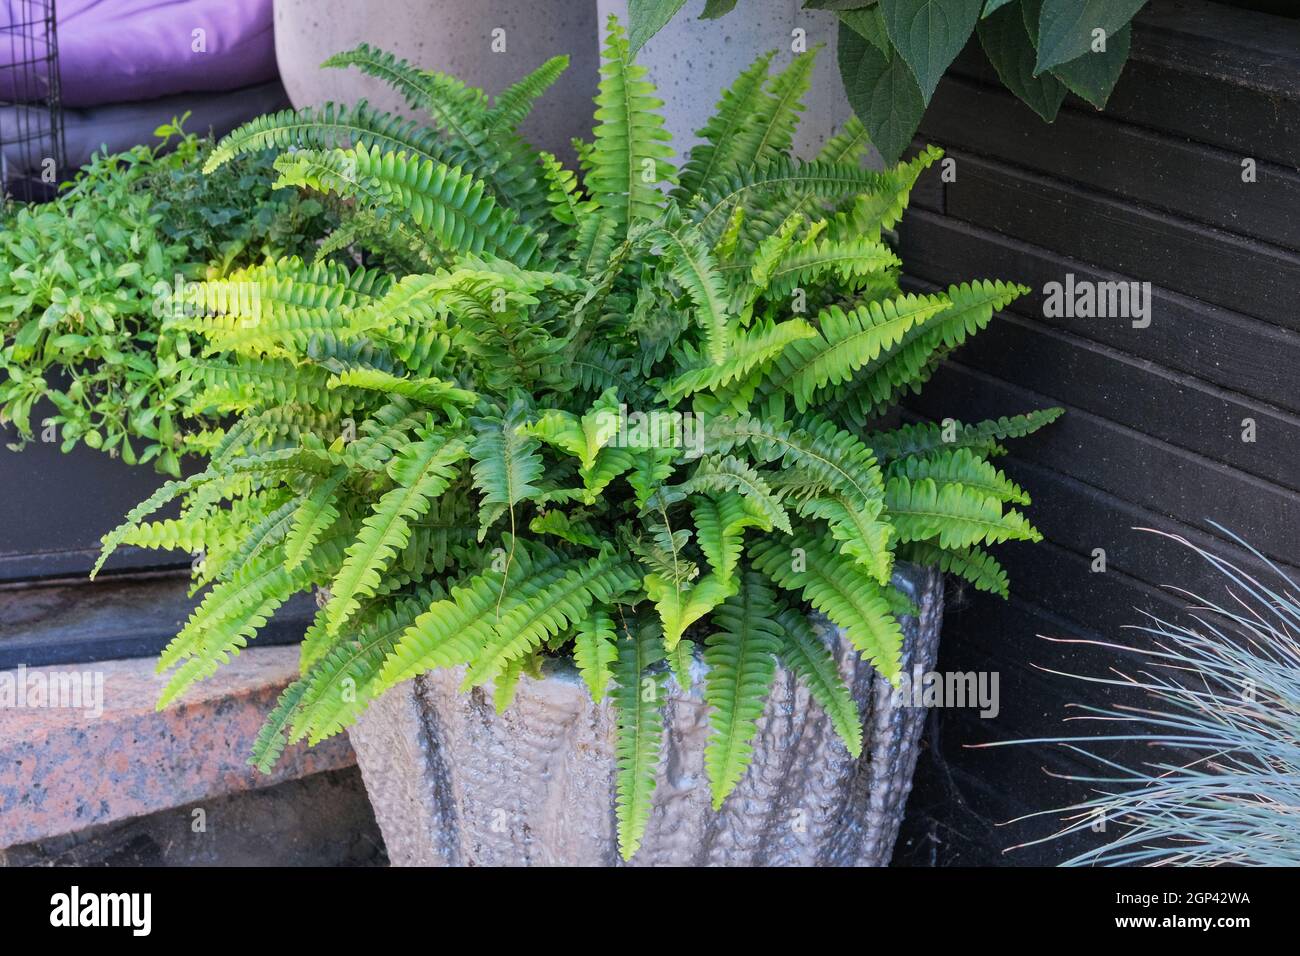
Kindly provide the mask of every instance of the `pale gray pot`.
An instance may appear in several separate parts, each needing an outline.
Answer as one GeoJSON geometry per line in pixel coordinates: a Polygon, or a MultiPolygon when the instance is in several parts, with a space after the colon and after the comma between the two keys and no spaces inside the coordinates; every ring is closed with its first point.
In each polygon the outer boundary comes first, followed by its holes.
{"type": "Polygon", "coordinates": [[[377,107],[426,121],[386,84],[352,69],[322,69],[320,64],[330,56],[363,42],[385,49],[425,69],[443,71],[495,95],[554,55],[567,54],[571,59],[569,70],[539,101],[521,130],[528,141],[572,161],[571,137],[589,137],[597,79],[597,32],[595,3],[570,0],[454,0],[385,0],[384,4],[346,0],[274,0],[276,53],[281,79],[294,106],[300,107],[333,101],[350,104],[364,98],[377,107]],[[494,36],[504,36],[505,51],[493,51],[494,36]]]}
{"type": "MultiPolygon", "coordinates": [[[[374,703],[349,733],[393,865],[616,865],[614,715],[608,700],[596,706],[573,669],[556,666],[540,680],[523,677],[514,704],[500,716],[483,690],[459,694],[460,669],[432,672],[394,688],[374,703]]],[[[779,666],[771,697],[759,722],[752,766],[719,812],[712,811],[703,760],[709,713],[701,698],[704,666],[697,660],[689,695],[668,680],[664,743],[650,821],[634,865],[886,865],[890,859],[916,762],[925,711],[896,702],[892,690],[829,625],[821,628],[866,719],[863,757],[855,760],[836,737],[826,716],[792,673],[779,666]]],[[[934,668],[942,613],[942,577],[935,571],[907,568],[895,578],[921,610],[918,618],[904,619],[904,671],[934,668]]]]}

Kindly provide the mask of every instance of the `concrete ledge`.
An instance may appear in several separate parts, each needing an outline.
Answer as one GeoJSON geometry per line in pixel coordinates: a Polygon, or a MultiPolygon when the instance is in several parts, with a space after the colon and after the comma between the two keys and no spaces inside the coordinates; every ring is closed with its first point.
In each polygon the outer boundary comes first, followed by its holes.
{"type": "Polygon", "coordinates": [[[158,714],[153,707],[165,679],[155,674],[152,658],[0,671],[0,847],[11,846],[303,777],[353,765],[356,760],[345,734],[309,750],[301,745],[289,748],[272,775],[262,775],[246,764],[252,741],[280,691],[297,675],[297,647],[264,647],[243,652],[214,676],[193,688],[183,701],[158,714]],[[102,700],[102,714],[95,715],[95,698],[102,700]],[[71,685],[59,679],[77,675],[71,685]]]}

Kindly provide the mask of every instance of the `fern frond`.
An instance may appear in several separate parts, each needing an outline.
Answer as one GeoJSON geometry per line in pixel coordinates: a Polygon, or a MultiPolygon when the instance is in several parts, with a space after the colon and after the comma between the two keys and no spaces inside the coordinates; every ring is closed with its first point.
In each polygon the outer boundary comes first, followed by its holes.
{"type": "Polygon", "coordinates": [[[941,313],[950,305],[946,297],[908,294],[885,302],[872,302],[846,313],[834,305],[817,316],[820,336],[795,343],[781,354],[764,384],[769,391],[784,389],[794,397],[796,407],[801,413],[811,404],[813,395],[818,389],[850,380],[858,370],[895,345],[916,324],[926,322],[941,313]]]}
{"type": "Polygon", "coordinates": [[[1018,511],[1011,510],[1004,512],[998,499],[958,484],[938,484],[928,477],[913,481],[901,476],[893,476],[886,482],[886,505],[900,542],[935,539],[942,548],[961,548],[980,543],[997,543],[1011,539],[1039,541],[1043,538],[1018,511]]]}
{"type": "Polygon", "coordinates": [[[696,134],[702,142],[692,149],[680,172],[680,184],[672,193],[679,201],[688,202],[697,193],[711,185],[715,176],[731,173],[740,166],[744,152],[740,134],[751,124],[760,107],[770,96],[763,90],[774,51],[768,51],[741,73],[731,87],[724,91],[711,117],[696,134]]]}
{"type": "Polygon", "coordinates": [[[1053,422],[1064,413],[1064,409],[1056,407],[969,425],[952,420],[950,424],[938,423],[919,423],[901,427],[891,432],[872,433],[864,438],[884,461],[911,455],[923,455],[943,449],[968,448],[978,452],[989,453],[1001,440],[1024,437],[1053,422]]]}
{"type": "Polygon", "coordinates": [[[706,447],[710,451],[726,455],[739,445],[747,445],[755,456],[764,461],[782,460],[787,466],[799,466],[844,494],[857,504],[864,506],[883,497],[883,481],[872,450],[850,433],[838,429],[833,422],[811,419],[808,429],[745,415],[719,418],[710,423],[706,431],[706,447]]]}
{"type": "Polygon", "coordinates": [[[700,196],[690,208],[689,214],[710,242],[717,241],[738,204],[778,225],[799,209],[778,207],[773,203],[774,197],[787,196],[806,197],[806,202],[793,205],[810,206],[817,202],[836,202],[880,189],[883,174],[848,165],[817,162],[807,163],[781,158],[762,167],[736,173],[721,179],[717,185],[700,196]],[[779,214],[766,215],[765,208],[779,208],[779,214]]]}
{"type": "Polygon", "coordinates": [[[487,112],[487,97],[483,91],[470,87],[451,78],[421,70],[395,55],[363,43],[352,49],[332,56],[322,63],[322,68],[340,68],[355,67],[363,73],[383,80],[404,97],[411,106],[428,111],[439,117],[447,116],[462,123],[469,118],[480,118],[487,112]]]}
{"type": "Polygon", "coordinates": [[[508,135],[514,133],[531,111],[534,104],[559,78],[569,66],[570,59],[566,54],[550,58],[537,68],[510,86],[496,97],[491,109],[485,114],[483,124],[489,135],[508,135]]]}
{"type": "Polygon", "coordinates": [[[504,611],[480,652],[467,670],[462,686],[466,689],[486,683],[496,677],[508,662],[532,651],[548,636],[576,623],[594,603],[607,604],[635,586],[637,578],[630,560],[606,551],[599,556],[583,561],[567,562],[554,569],[553,578],[526,581],[521,590],[510,596],[515,605],[504,611]]]}
{"type": "Polygon", "coordinates": [[[616,812],[619,850],[624,860],[630,859],[640,846],[650,815],[657,776],[659,754],[663,731],[661,708],[664,680],[660,673],[649,671],[652,665],[662,659],[663,651],[654,629],[646,627],[617,641],[618,657],[614,665],[615,684],[612,694],[616,716],[616,812]]]}
{"type": "Polygon", "coordinates": [[[730,341],[723,339],[718,355],[697,355],[690,351],[683,352],[686,363],[692,366],[665,384],[662,390],[663,398],[671,405],[688,395],[701,390],[713,391],[749,376],[751,372],[772,362],[784,353],[789,346],[802,340],[816,337],[818,333],[803,319],[791,319],[779,323],[768,319],[748,329],[737,329],[719,334],[729,337],[730,341]]]}
{"type": "Polygon", "coordinates": [[[746,499],[736,492],[725,492],[715,497],[699,497],[694,500],[693,514],[696,530],[696,541],[717,578],[726,585],[734,580],[743,548],[743,530],[748,527],[756,527],[770,532],[771,526],[758,508],[750,507],[746,499]]]}
{"type": "Polygon", "coordinates": [[[801,592],[805,600],[843,629],[850,642],[879,673],[896,684],[901,668],[902,632],[884,588],[851,558],[843,556],[826,545],[823,539],[803,529],[797,529],[792,537],[780,540],[768,539],[757,542],[749,549],[754,566],[783,589],[801,592]]]}
{"type": "Polygon", "coordinates": [[[542,460],[538,451],[541,443],[518,430],[524,411],[522,407],[516,407],[503,416],[472,418],[469,424],[477,436],[468,452],[475,463],[472,467],[474,486],[480,493],[480,519],[479,540],[483,539],[490,523],[485,517],[498,507],[509,510],[513,524],[515,507],[521,502],[536,495],[540,490],[536,483],[541,478],[543,470],[542,460]]]}
{"type": "Polygon", "coordinates": [[[938,485],[959,485],[993,497],[1002,502],[1011,502],[1023,505],[1030,505],[1030,497],[993,464],[975,455],[968,447],[934,452],[924,457],[907,457],[891,462],[886,472],[887,476],[903,476],[914,482],[926,478],[932,479],[938,485]]]}
{"type": "Polygon", "coordinates": [[[701,459],[691,477],[677,488],[682,495],[705,492],[737,492],[743,496],[748,507],[761,517],[769,529],[774,527],[788,534],[792,531],[788,513],[773,491],[766,478],[746,462],[734,456],[713,455],[701,459]]]}
{"type": "Polygon", "coordinates": [[[804,107],[802,101],[809,87],[819,45],[806,52],[796,55],[785,69],[771,80],[765,97],[758,101],[742,127],[736,131],[726,157],[732,169],[743,170],[758,168],[787,156],[793,143],[794,133],[804,107]]]}
{"type": "Polygon", "coordinates": [[[363,523],[357,539],[347,550],[347,558],[330,586],[331,599],[325,611],[330,632],[336,633],[359,606],[361,598],[372,593],[379,585],[382,572],[409,539],[411,522],[427,512],[431,501],[449,486],[455,475],[453,465],[468,453],[464,442],[425,431],[421,441],[405,450],[388,465],[388,473],[397,486],[381,497],[363,523]]]}
{"type": "Polygon", "coordinates": [[[449,163],[454,161],[448,150],[433,132],[413,122],[373,108],[363,100],[352,106],[330,103],[319,106],[285,110],[260,116],[241,125],[228,134],[213,148],[204,165],[204,173],[210,173],[237,157],[269,150],[283,152],[293,149],[328,149],[337,147],[374,146],[385,152],[404,152],[436,162],[449,163]]]}
{"type": "Polygon", "coordinates": [[[851,557],[871,574],[878,583],[885,586],[889,583],[893,568],[893,555],[890,547],[893,537],[893,527],[885,511],[883,500],[870,502],[865,506],[836,491],[824,491],[798,502],[797,509],[801,516],[825,520],[834,539],[840,543],[840,553],[851,557]]]}
{"type": "Polygon", "coordinates": [[[174,666],[174,671],[160,694],[157,706],[160,710],[198,681],[210,676],[233,655],[237,654],[264,625],[271,614],[291,595],[309,586],[335,564],[339,556],[338,549],[321,546],[310,561],[291,572],[284,567],[282,557],[278,550],[265,554],[239,569],[231,579],[214,587],[160,657],[158,668],[159,672],[174,666]]]}
{"type": "Polygon", "coordinates": [[[909,203],[911,190],[922,172],[943,156],[943,150],[930,144],[911,160],[899,164],[880,173],[873,189],[865,190],[855,197],[847,210],[828,220],[827,235],[834,240],[864,238],[870,241],[880,241],[883,231],[896,225],[909,203]]]}
{"type": "Polygon", "coordinates": [[[653,572],[645,577],[643,585],[646,594],[655,606],[663,626],[663,635],[666,649],[671,652],[689,627],[711,612],[735,591],[735,580],[725,580],[715,573],[707,574],[694,584],[680,584],[653,572]]]}
{"type": "Polygon", "coordinates": [[[291,742],[306,738],[313,744],[336,734],[354,721],[380,691],[376,680],[385,660],[401,635],[434,598],[441,595],[441,589],[435,586],[383,607],[353,633],[349,634],[316,662],[304,677],[306,687],[292,722],[291,742]]]}
{"type": "Polygon", "coordinates": [[[264,774],[271,774],[287,745],[290,722],[307,687],[306,679],[299,678],[288,685],[278,698],[275,706],[259,730],[252,746],[248,764],[264,774]]]}
{"type": "Polygon", "coordinates": [[[445,380],[433,377],[407,377],[372,368],[353,368],[333,374],[327,381],[327,388],[351,387],[403,396],[423,405],[438,408],[448,408],[454,406],[472,406],[479,400],[477,393],[460,388],[445,380]]]}
{"type": "Polygon", "coordinates": [[[742,778],[753,757],[752,741],[775,675],[775,656],[781,646],[781,632],[776,621],[775,597],[762,576],[752,570],[739,576],[738,591],[719,608],[713,618],[718,629],[707,637],[704,658],[708,667],[704,698],[710,709],[711,732],[705,749],[705,766],[711,787],[713,808],[717,810],[742,778]]]}
{"type": "Polygon", "coordinates": [[[674,153],[667,144],[670,138],[657,111],[663,103],[654,96],[654,86],[646,78],[648,71],[632,61],[625,34],[613,16],[608,20],[606,45],[602,51],[591,165],[585,184],[603,213],[618,225],[621,238],[627,238],[635,221],[652,219],[657,215],[662,199],[657,183],[672,180],[675,174],[667,160],[674,153]]]}
{"type": "Polygon", "coordinates": [[[451,589],[448,597],[434,602],[416,618],[399,639],[385,661],[378,679],[385,689],[427,670],[469,663],[486,643],[502,605],[502,594],[515,594],[522,584],[535,579],[552,569],[561,560],[553,553],[534,545],[535,552],[521,544],[513,549],[514,558],[503,571],[490,570],[469,578],[451,589]]]}
{"type": "Polygon", "coordinates": [[[998,595],[1004,598],[1009,598],[1009,581],[1005,571],[992,555],[977,547],[945,549],[927,541],[905,543],[899,547],[898,558],[919,564],[939,567],[942,571],[958,575],[973,584],[977,589],[998,595]]]}
{"type": "Polygon", "coordinates": [[[580,675],[590,692],[594,702],[599,703],[603,698],[613,673],[611,666],[617,659],[618,655],[614,625],[608,609],[600,605],[595,605],[575,623],[574,659],[580,675]]]}
{"type": "Polygon", "coordinates": [[[650,239],[661,243],[665,246],[664,256],[672,276],[685,289],[695,306],[696,321],[704,332],[705,347],[710,361],[716,364],[725,361],[729,341],[732,337],[724,285],[707,243],[695,225],[684,221],[674,206],[666,212],[661,226],[650,233],[650,239]]]}
{"type": "Polygon", "coordinates": [[[382,153],[378,147],[358,146],[351,150],[303,151],[282,156],[275,161],[280,185],[301,186],[354,198],[370,209],[384,209],[392,219],[407,223],[414,233],[428,232],[440,247],[460,254],[490,254],[527,266],[540,259],[540,245],[536,235],[496,205],[483,182],[458,169],[403,153],[382,153]]]}
{"type": "Polygon", "coordinates": [[[832,276],[838,279],[840,284],[850,286],[862,278],[901,267],[901,260],[885,245],[862,238],[842,240],[825,239],[797,246],[781,257],[767,275],[763,290],[769,300],[786,298],[798,287],[804,287],[832,276]]]}
{"type": "Polygon", "coordinates": [[[862,717],[828,647],[815,631],[804,612],[785,607],[775,619],[781,638],[781,645],[778,653],[782,662],[797,675],[826,713],[838,735],[852,756],[861,757],[863,747],[862,717]]]}
{"type": "Polygon", "coordinates": [[[539,153],[544,181],[548,189],[547,196],[553,218],[563,225],[574,227],[590,216],[597,207],[594,201],[582,197],[576,173],[568,169],[552,154],[543,151],[539,153]]]}
{"type": "Polygon", "coordinates": [[[297,505],[292,518],[292,524],[284,539],[284,554],[286,566],[290,571],[302,564],[323,535],[339,518],[336,492],[349,473],[345,469],[341,469],[321,483],[297,505]]]}

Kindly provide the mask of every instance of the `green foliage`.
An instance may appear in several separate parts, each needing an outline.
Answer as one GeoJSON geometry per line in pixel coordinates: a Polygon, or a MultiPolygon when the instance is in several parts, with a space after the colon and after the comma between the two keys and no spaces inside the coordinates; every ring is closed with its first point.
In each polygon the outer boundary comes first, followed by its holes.
{"type": "Polygon", "coordinates": [[[613,24],[602,73],[595,139],[579,172],[522,147],[513,155],[535,157],[530,201],[550,209],[544,230],[475,169],[476,128],[513,126],[560,66],[544,68],[488,106],[486,95],[364,47],[341,59],[389,77],[435,115],[440,139],[417,154],[376,139],[338,141],[340,109],[292,127],[282,116],[237,130],[217,152],[233,156],[253,141],[287,150],[274,162],[286,181],[340,195],[388,231],[348,230],[326,248],[366,257],[400,239],[417,259],[385,270],[282,258],[198,287],[190,298],[202,307],[167,324],[207,343],[182,368],[194,410],[231,415],[232,425],[209,433],[210,467],[145,501],[104,544],[202,544],[208,557],[198,577],[208,596],[165,655],[169,699],[244,645],[269,610],[296,590],[319,588],[325,600],[303,648],[303,685],[287,692],[258,742],[254,763],[268,767],[289,740],[319,740],[344,728],[378,693],[431,668],[464,666],[464,687],[487,686],[501,709],[547,656],[570,655],[595,700],[610,694],[618,720],[618,834],[625,856],[642,840],[653,798],[668,670],[685,689],[701,647],[713,730],[705,753],[715,806],[742,780],[778,658],[799,675],[854,755],[862,752],[861,718],[809,610],[824,613],[886,679],[898,678],[905,602],[891,584],[896,556],[952,570],[1004,594],[1007,582],[983,545],[1038,535],[1016,509],[1028,496],[985,457],[1054,418],[1056,410],[964,426],[950,422],[868,432],[896,396],[1026,289],[1003,282],[968,282],[928,296],[900,292],[898,255],[881,241],[935,150],[883,173],[861,169],[862,126],[853,123],[810,164],[787,155],[812,56],[770,80],[765,57],[733,87],[699,149],[672,175],[651,89],[613,24]],[[157,523],[149,516],[172,498],[181,498],[181,517],[157,523]]]}
{"type": "MultiPolygon", "coordinates": [[[[1130,46],[1130,21],[1147,0],[879,0],[805,1],[805,8],[835,10],[840,20],[837,39],[839,72],[849,101],[887,163],[896,163],[911,144],[940,79],[975,32],[1004,85],[1051,123],[1068,90],[1102,110],[1122,71],[1130,46]]],[[[629,4],[633,53],[659,30],[682,8],[683,0],[635,0],[629,4]]],[[[719,105],[754,111],[752,86],[742,77],[731,97],[719,105]]],[[[737,3],[710,1],[701,17],[707,20],[731,11],[737,3]]],[[[720,133],[736,134],[727,121],[731,114],[722,109],[719,126],[703,132],[712,144],[720,133]]]]}
{"type": "Polygon", "coordinates": [[[752,571],[742,577],[736,594],[720,607],[714,617],[718,629],[707,638],[704,659],[708,667],[705,698],[711,709],[710,722],[712,730],[705,751],[705,766],[710,782],[714,809],[719,809],[726,797],[740,781],[752,758],[752,740],[775,674],[775,656],[782,644],[782,633],[776,621],[775,595],[762,575],[752,571]]]}
{"type": "Polygon", "coordinates": [[[132,464],[152,461],[160,471],[177,476],[191,427],[183,420],[188,384],[177,380],[178,369],[191,353],[187,334],[163,332],[163,320],[170,307],[167,298],[183,281],[218,276],[255,260],[308,248],[329,220],[321,202],[272,185],[270,162],[264,157],[248,157],[209,177],[200,171],[210,144],[182,131],[179,120],[158,129],[161,144],[112,155],[97,155],[63,194],[47,205],[6,205],[0,232],[0,422],[13,424],[20,446],[31,440],[58,441],[65,452],[82,442],[132,464]]]}

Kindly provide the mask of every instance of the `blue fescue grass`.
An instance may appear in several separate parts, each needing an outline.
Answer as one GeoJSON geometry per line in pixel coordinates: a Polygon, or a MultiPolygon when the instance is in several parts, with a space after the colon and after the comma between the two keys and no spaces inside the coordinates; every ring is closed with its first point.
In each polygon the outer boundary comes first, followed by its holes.
{"type": "Polygon", "coordinates": [[[1114,841],[1067,859],[1063,865],[1201,865],[1300,866],[1300,610],[1299,589],[1276,565],[1237,536],[1225,531],[1269,568],[1264,581],[1179,536],[1157,532],[1193,550],[1224,578],[1224,596],[1217,602],[1176,588],[1188,601],[1184,623],[1169,623],[1148,614],[1146,623],[1132,627],[1136,639],[1119,643],[1083,642],[1120,651],[1142,665],[1132,677],[1112,667],[1112,677],[1067,677],[1130,690],[1145,697],[1137,706],[1079,707],[1080,719],[1103,721],[1120,732],[1105,735],[1013,741],[1017,744],[1058,744],[1098,769],[1096,776],[1066,775],[1064,779],[1087,784],[1098,795],[1071,806],[1029,815],[1061,815],[1066,824],[1050,836],[1021,846],[1042,843],[1095,828],[1101,816],[1121,833],[1114,841]],[[1111,741],[1147,744],[1158,756],[1133,768],[1098,755],[1094,747],[1111,741]]]}

